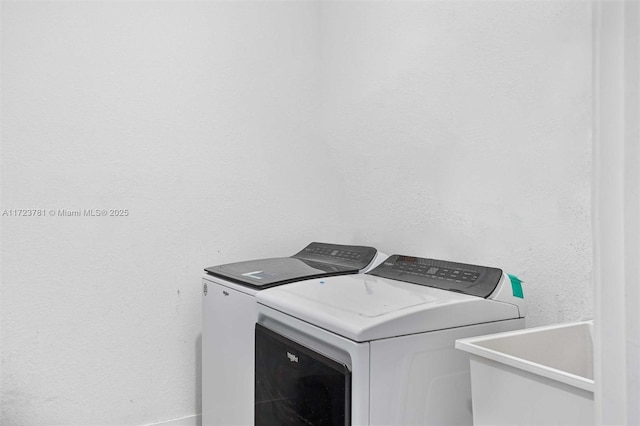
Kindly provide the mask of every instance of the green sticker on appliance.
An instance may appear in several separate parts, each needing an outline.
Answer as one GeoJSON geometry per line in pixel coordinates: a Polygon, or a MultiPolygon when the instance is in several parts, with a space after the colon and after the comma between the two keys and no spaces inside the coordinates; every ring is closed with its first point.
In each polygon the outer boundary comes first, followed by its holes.
{"type": "Polygon", "coordinates": [[[521,283],[523,282],[516,276],[511,274],[507,274],[511,282],[512,288],[513,297],[524,298],[522,286],[521,283]]]}

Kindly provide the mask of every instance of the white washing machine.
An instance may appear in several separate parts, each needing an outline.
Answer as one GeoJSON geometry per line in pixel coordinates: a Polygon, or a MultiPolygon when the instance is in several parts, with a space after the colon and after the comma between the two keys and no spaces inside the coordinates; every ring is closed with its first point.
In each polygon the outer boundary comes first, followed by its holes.
{"type": "Polygon", "coordinates": [[[264,289],[301,280],[357,273],[369,270],[380,264],[387,256],[370,247],[329,244],[313,242],[298,253],[290,257],[261,259],[215,266],[206,268],[203,278],[202,386],[202,403],[203,425],[249,425],[253,423],[254,368],[254,330],[257,317],[255,295],[264,289]]]}
{"type": "Polygon", "coordinates": [[[455,339],[524,328],[524,307],[521,288],[499,269],[430,259],[393,255],[370,273],[309,280],[267,290],[257,294],[258,314],[255,335],[255,426],[313,425],[318,426],[359,425],[429,425],[472,424],[470,381],[468,355],[454,349],[455,339]]]}

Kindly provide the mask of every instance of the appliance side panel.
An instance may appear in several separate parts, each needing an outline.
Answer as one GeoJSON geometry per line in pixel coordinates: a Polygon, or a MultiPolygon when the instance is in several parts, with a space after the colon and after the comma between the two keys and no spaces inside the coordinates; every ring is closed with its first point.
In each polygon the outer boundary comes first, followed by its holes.
{"type": "Polygon", "coordinates": [[[496,322],[380,340],[371,342],[370,375],[370,425],[406,424],[417,425],[472,425],[471,392],[468,355],[454,348],[456,339],[524,328],[524,319],[513,319],[496,322]]]}
{"type": "Polygon", "coordinates": [[[253,424],[254,366],[254,328],[257,317],[255,297],[208,280],[203,280],[203,287],[206,283],[207,290],[203,297],[202,373],[202,399],[203,425],[242,425],[253,424]]]}

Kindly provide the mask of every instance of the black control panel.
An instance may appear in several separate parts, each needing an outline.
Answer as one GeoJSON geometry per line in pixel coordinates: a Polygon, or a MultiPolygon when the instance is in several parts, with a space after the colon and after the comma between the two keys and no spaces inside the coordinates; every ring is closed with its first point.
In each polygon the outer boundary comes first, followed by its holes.
{"type": "Polygon", "coordinates": [[[291,257],[314,262],[327,263],[350,267],[357,269],[362,269],[369,265],[374,258],[377,252],[376,248],[364,246],[354,246],[312,242],[300,252],[291,257]]]}
{"type": "Polygon", "coordinates": [[[376,248],[361,246],[348,246],[313,242],[292,257],[260,259],[213,266],[204,269],[208,274],[219,278],[250,287],[262,289],[307,279],[326,277],[337,275],[356,274],[372,262],[377,252],[376,248]]]}
{"type": "Polygon", "coordinates": [[[502,276],[502,270],[495,268],[431,259],[399,255],[393,255],[378,267],[368,273],[377,276],[466,294],[486,298],[495,290],[502,276]]]}

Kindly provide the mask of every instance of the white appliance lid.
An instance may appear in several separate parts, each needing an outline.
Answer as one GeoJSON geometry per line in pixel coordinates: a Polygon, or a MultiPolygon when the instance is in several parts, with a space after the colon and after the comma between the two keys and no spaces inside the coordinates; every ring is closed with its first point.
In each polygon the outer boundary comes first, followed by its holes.
{"type": "Polygon", "coordinates": [[[259,303],[357,342],[361,342],[470,325],[519,317],[518,308],[510,304],[426,286],[379,277],[368,274],[359,274],[307,280],[258,292],[256,299],[259,303]]]}

